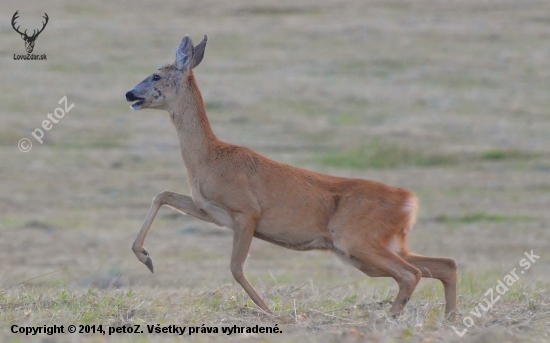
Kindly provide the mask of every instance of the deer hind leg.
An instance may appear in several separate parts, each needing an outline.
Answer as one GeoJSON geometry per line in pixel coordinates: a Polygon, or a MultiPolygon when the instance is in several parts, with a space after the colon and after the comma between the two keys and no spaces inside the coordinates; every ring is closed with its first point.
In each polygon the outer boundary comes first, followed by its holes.
{"type": "Polygon", "coordinates": [[[143,247],[145,238],[159,210],[164,204],[182,212],[203,220],[210,222],[213,220],[205,213],[196,207],[191,197],[173,192],[165,191],[157,195],[153,200],[150,209],[139,233],[132,246],[132,250],[140,261],[146,265],[151,272],[154,272],[152,261],[148,253],[143,247]]]}
{"type": "Polygon", "coordinates": [[[389,251],[383,247],[369,247],[367,244],[361,245],[356,244],[349,252],[348,259],[353,265],[366,274],[372,277],[391,277],[395,279],[399,287],[399,291],[395,300],[391,308],[390,313],[395,317],[399,316],[410,299],[420,279],[422,274],[419,269],[389,251]]]}
{"type": "Polygon", "coordinates": [[[445,292],[445,300],[446,304],[445,309],[445,315],[451,319],[453,319],[456,311],[457,291],[457,265],[455,260],[448,258],[442,258],[428,257],[407,253],[402,255],[403,259],[417,268],[422,272],[422,277],[439,279],[443,284],[445,292]]]}

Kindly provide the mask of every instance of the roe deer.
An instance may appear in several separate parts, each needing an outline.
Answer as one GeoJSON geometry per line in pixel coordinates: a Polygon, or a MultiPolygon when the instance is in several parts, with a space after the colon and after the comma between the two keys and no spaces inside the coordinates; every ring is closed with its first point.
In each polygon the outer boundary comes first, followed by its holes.
{"type": "Polygon", "coordinates": [[[203,60],[207,36],[195,47],[187,34],[177,48],[175,62],[162,67],[125,94],[127,101],[132,102],[131,109],[139,110],[148,108],[168,111],[176,129],[191,191],[191,196],[165,191],[154,197],[150,210],[132,248],[138,259],[153,272],[152,261],[144,247],[144,240],[160,207],[167,205],[183,213],[233,230],[233,244],[230,265],[232,274],[254,302],[265,312],[272,313],[244,275],[244,267],[253,237],[287,248],[302,251],[316,249],[331,250],[370,277],[393,277],[399,285],[399,291],[390,311],[395,318],[403,311],[421,277],[438,279],[444,284],[446,305],[445,315],[452,317],[456,308],[457,265],[454,259],[426,257],[410,253],[406,244],[407,236],[416,220],[417,198],[408,191],[372,181],[329,176],[274,161],[247,148],[219,141],[211,128],[193,71],[203,60]]]}

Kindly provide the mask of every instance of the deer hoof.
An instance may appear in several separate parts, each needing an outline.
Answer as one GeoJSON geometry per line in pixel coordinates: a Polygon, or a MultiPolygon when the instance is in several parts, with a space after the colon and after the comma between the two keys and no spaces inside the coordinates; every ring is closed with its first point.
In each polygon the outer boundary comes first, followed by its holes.
{"type": "Polygon", "coordinates": [[[148,268],[151,272],[152,273],[154,273],[154,270],[152,261],[150,257],[147,257],[147,259],[144,263],[148,268]]]}
{"type": "Polygon", "coordinates": [[[154,273],[154,271],[153,264],[148,252],[142,247],[141,248],[135,249],[134,252],[139,261],[140,261],[145,264],[152,273],[154,273]]]}

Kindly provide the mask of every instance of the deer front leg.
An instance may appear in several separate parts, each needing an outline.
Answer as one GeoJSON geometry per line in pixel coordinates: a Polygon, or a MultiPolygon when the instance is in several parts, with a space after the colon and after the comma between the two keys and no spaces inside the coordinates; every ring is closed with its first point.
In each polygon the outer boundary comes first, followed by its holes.
{"type": "Polygon", "coordinates": [[[244,275],[244,267],[249,251],[251,243],[258,220],[257,218],[250,218],[236,217],[234,224],[234,228],[233,247],[230,266],[232,274],[235,279],[244,289],[256,305],[257,305],[264,311],[272,315],[272,312],[255,290],[244,275]]]}
{"type": "Polygon", "coordinates": [[[199,219],[209,222],[213,222],[211,218],[203,211],[197,208],[193,202],[192,197],[168,191],[164,191],[159,194],[153,199],[151,207],[143,225],[132,246],[132,250],[140,261],[145,264],[152,273],[154,272],[152,261],[148,253],[143,247],[145,238],[159,210],[162,205],[167,205],[179,211],[193,216],[199,219]]]}

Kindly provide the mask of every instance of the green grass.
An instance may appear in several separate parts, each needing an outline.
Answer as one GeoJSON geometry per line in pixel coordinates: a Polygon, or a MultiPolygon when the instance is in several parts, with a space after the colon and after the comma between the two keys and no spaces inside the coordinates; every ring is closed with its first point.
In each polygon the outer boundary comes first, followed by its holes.
{"type": "Polygon", "coordinates": [[[314,157],[314,161],[325,166],[360,170],[369,168],[378,169],[394,168],[404,166],[421,166],[426,167],[444,165],[448,165],[455,162],[451,157],[442,155],[428,153],[418,150],[402,147],[395,144],[386,144],[377,139],[375,139],[361,147],[348,150],[321,153],[314,157]]]}
{"type": "Polygon", "coordinates": [[[223,110],[226,106],[226,105],[223,101],[219,100],[209,100],[205,101],[205,107],[207,111],[219,111],[223,110]]]}
{"type": "MultiPolygon", "coordinates": [[[[372,168],[373,169],[386,169],[407,166],[432,167],[433,166],[447,166],[461,163],[487,161],[494,162],[505,160],[523,159],[523,160],[538,156],[534,153],[522,152],[514,150],[506,150],[494,149],[479,153],[472,158],[459,154],[442,154],[435,152],[429,152],[423,151],[417,148],[405,147],[392,143],[386,143],[379,139],[374,139],[364,145],[350,149],[328,151],[328,152],[319,153],[313,159],[313,161],[325,166],[360,170],[372,168]]],[[[340,118],[343,123],[348,123],[353,122],[351,118],[345,116],[340,118]]]]}
{"type": "Polygon", "coordinates": [[[523,152],[516,150],[510,150],[492,149],[482,153],[480,159],[487,161],[499,161],[507,159],[525,159],[533,157],[535,154],[531,153],[523,152]]]}
{"type": "Polygon", "coordinates": [[[315,14],[320,13],[318,9],[314,7],[301,7],[295,6],[289,7],[282,6],[253,6],[242,8],[237,10],[236,13],[242,15],[255,15],[278,16],[283,16],[303,14],[315,14]]]}
{"type": "Polygon", "coordinates": [[[21,218],[12,214],[7,213],[0,216],[0,226],[4,229],[9,228],[13,228],[21,225],[23,223],[22,222],[21,218]]]}
{"type": "Polygon", "coordinates": [[[84,134],[77,137],[75,136],[69,137],[59,136],[49,144],[54,148],[59,149],[74,149],[78,150],[93,149],[115,149],[124,146],[124,142],[128,135],[126,133],[112,132],[105,132],[93,136],[84,134]]]}
{"type": "Polygon", "coordinates": [[[535,219],[529,216],[521,215],[490,214],[483,212],[477,212],[475,213],[468,214],[461,216],[450,216],[444,215],[436,217],[436,221],[437,221],[449,224],[457,224],[455,223],[464,224],[480,222],[496,222],[496,223],[516,221],[531,221],[535,219]]]}
{"type": "MultiPolygon", "coordinates": [[[[353,292],[341,295],[331,294],[330,290],[300,289],[279,285],[262,292],[268,304],[275,312],[275,316],[268,316],[259,312],[243,291],[230,286],[200,291],[190,291],[120,290],[115,287],[103,290],[92,289],[81,290],[63,286],[44,288],[24,287],[0,291],[0,320],[4,323],[21,323],[22,317],[30,325],[61,325],[102,324],[105,330],[112,327],[154,324],[186,326],[199,326],[203,324],[216,327],[237,325],[244,326],[278,326],[284,333],[277,337],[285,342],[302,341],[308,333],[323,330],[324,341],[343,341],[334,330],[364,335],[372,327],[398,326],[402,329],[388,331],[388,336],[398,340],[406,338],[415,342],[432,335],[430,331],[446,332],[452,337],[451,325],[462,329],[462,319],[470,314],[486,296],[486,291],[496,286],[506,273],[481,273],[463,272],[459,274],[458,293],[458,312],[456,322],[443,319],[443,291],[440,283],[426,279],[421,283],[400,319],[396,321],[387,314],[395,294],[386,288],[381,289],[374,295],[366,297],[353,292]]],[[[533,312],[547,312],[546,304],[550,298],[545,284],[525,284],[521,280],[511,286],[490,311],[475,319],[476,327],[471,329],[469,335],[485,330],[506,330],[508,326],[528,322],[529,330],[537,332],[544,329],[544,316],[533,317],[533,312]]],[[[141,334],[131,337],[146,342],[157,341],[153,335],[141,334]]],[[[210,334],[207,341],[223,341],[227,336],[210,334]]],[[[119,339],[129,339],[129,335],[120,335],[119,339]]],[[[260,334],[258,338],[275,339],[260,334]]]]}

